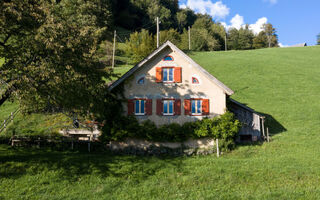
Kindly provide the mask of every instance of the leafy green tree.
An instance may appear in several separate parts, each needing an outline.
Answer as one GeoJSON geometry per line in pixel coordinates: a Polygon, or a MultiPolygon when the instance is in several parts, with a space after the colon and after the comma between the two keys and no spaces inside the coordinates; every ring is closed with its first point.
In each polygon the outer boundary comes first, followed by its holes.
{"type": "Polygon", "coordinates": [[[196,20],[192,26],[192,28],[197,29],[204,29],[202,28],[209,30],[210,30],[211,26],[215,23],[212,20],[211,16],[210,16],[206,14],[204,15],[197,15],[197,19],[196,20]]]}
{"type": "Polygon", "coordinates": [[[182,11],[181,11],[177,13],[177,17],[178,27],[180,31],[184,29],[187,23],[187,16],[186,12],[182,11]]]}
{"type": "Polygon", "coordinates": [[[227,40],[228,49],[233,50],[235,50],[240,49],[239,44],[239,31],[235,28],[231,28],[230,30],[229,28],[227,40]]]}
{"type": "Polygon", "coordinates": [[[225,44],[225,40],[226,32],[224,26],[219,23],[215,23],[211,25],[211,32],[214,38],[219,42],[220,47],[221,48],[216,50],[224,50],[225,44]]]}
{"type": "Polygon", "coordinates": [[[244,26],[246,27],[242,27],[238,30],[234,28],[230,29],[228,35],[228,47],[229,49],[238,50],[243,50],[252,49],[253,47],[253,43],[254,35],[252,31],[250,30],[248,25],[244,26]]]}
{"type": "Polygon", "coordinates": [[[186,9],[182,9],[178,12],[177,13],[177,17],[178,29],[181,34],[183,31],[183,29],[187,29],[189,25],[191,27],[194,23],[197,18],[197,16],[194,12],[194,11],[188,8],[184,8],[186,9]]]}
{"type": "Polygon", "coordinates": [[[1,26],[0,31],[0,57],[5,57],[5,62],[0,68],[0,79],[4,80],[15,88],[13,94],[20,102],[20,106],[23,112],[29,112],[42,111],[51,108],[58,108],[70,112],[77,112],[84,115],[89,112],[94,113],[98,113],[108,100],[106,96],[107,87],[106,82],[101,78],[111,79],[112,73],[107,73],[99,69],[99,65],[98,58],[96,54],[99,44],[107,35],[108,16],[110,15],[107,2],[103,0],[86,1],[84,0],[63,0],[58,3],[44,0],[14,0],[10,1],[2,1],[0,5],[0,22],[1,26]]]}
{"type": "Polygon", "coordinates": [[[168,30],[160,31],[160,44],[161,44],[167,41],[168,40],[177,45],[180,44],[181,40],[181,37],[179,33],[174,29],[170,29],[168,30]]]}
{"type": "Polygon", "coordinates": [[[246,27],[241,27],[239,31],[239,36],[238,41],[239,49],[244,50],[252,49],[253,47],[253,43],[254,35],[252,31],[250,30],[248,25],[244,26],[246,27]]]}
{"type": "Polygon", "coordinates": [[[267,37],[264,31],[261,31],[259,34],[254,37],[253,42],[253,46],[255,49],[266,48],[268,44],[267,43],[267,37]]]}
{"type": "Polygon", "coordinates": [[[136,63],[140,61],[152,52],[156,47],[156,45],[154,37],[152,34],[150,34],[148,30],[142,29],[141,32],[135,32],[131,34],[129,40],[126,41],[127,48],[126,50],[126,54],[131,57],[132,61],[132,63],[136,63]]]}
{"type": "Polygon", "coordinates": [[[317,45],[320,45],[320,34],[318,34],[317,39],[317,45]]]}
{"type": "MultiPolygon", "coordinates": [[[[209,15],[199,15],[197,19],[191,29],[191,49],[197,51],[207,51],[220,50],[222,45],[218,42],[220,41],[214,37],[214,32],[212,31],[212,27],[214,23],[209,15]]],[[[181,43],[180,47],[183,49],[188,49],[188,31],[186,30],[185,29],[181,37],[181,43]]]]}
{"type": "Polygon", "coordinates": [[[278,37],[276,33],[276,30],[271,23],[268,23],[263,25],[263,29],[266,35],[268,47],[270,48],[271,47],[278,47],[278,37]]]}

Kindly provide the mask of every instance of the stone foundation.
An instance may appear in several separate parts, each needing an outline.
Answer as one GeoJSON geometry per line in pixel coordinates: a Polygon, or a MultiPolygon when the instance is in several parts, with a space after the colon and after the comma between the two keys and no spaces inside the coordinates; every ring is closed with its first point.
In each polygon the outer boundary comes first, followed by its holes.
{"type": "Polygon", "coordinates": [[[116,141],[112,141],[106,146],[113,152],[122,154],[139,155],[172,155],[176,156],[181,155],[188,155],[186,156],[195,155],[204,155],[211,154],[216,152],[216,147],[215,140],[211,138],[194,139],[190,139],[186,141],[182,142],[153,142],[145,140],[129,138],[120,142],[116,141]]]}

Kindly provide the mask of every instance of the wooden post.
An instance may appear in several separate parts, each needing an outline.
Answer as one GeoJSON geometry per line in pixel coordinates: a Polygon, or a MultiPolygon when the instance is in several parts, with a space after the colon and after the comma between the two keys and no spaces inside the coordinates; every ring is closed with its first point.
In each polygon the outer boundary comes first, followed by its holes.
{"type": "Polygon", "coordinates": [[[217,138],[216,140],[217,152],[217,156],[218,158],[220,154],[219,149],[219,143],[217,138]]]}
{"type": "Polygon", "coordinates": [[[269,133],[268,126],[267,129],[267,141],[270,142],[269,133]]]}
{"type": "Polygon", "coordinates": [[[265,137],[264,123],[265,117],[263,117],[265,116],[261,117],[262,121],[262,130],[264,141],[265,139],[266,135],[265,137]]]}
{"type": "Polygon", "coordinates": [[[159,46],[159,17],[156,17],[157,29],[157,49],[159,46]]]}
{"type": "Polygon", "coordinates": [[[116,40],[116,30],[114,30],[114,36],[113,47],[113,51],[112,64],[112,68],[114,68],[115,62],[115,54],[116,40]]]}
{"type": "Polygon", "coordinates": [[[189,50],[191,50],[191,39],[190,26],[188,26],[188,36],[189,46],[189,50]]]}

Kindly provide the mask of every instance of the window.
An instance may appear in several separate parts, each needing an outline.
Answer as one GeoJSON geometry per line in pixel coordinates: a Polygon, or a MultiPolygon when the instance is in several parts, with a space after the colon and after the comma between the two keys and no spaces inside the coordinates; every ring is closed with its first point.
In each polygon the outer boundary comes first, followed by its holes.
{"type": "Polygon", "coordinates": [[[138,79],[137,83],[140,85],[143,85],[145,82],[145,78],[144,77],[140,77],[142,78],[138,79]]]}
{"type": "Polygon", "coordinates": [[[163,115],[173,115],[174,113],[173,114],[174,101],[172,100],[164,100],[163,103],[163,115]]]}
{"type": "Polygon", "coordinates": [[[135,100],[135,115],[144,115],[145,113],[145,100],[135,100]]]}
{"type": "Polygon", "coordinates": [[[174,68],[164,68],[162,69],[163,75],[163,82],[173,82],[173,78],[174,76],[173,74],[174,68]]]}
{"type": "Polygon", "coordinates": [[[163,61],[173,61],[173,57],[172,57],[168,55],[169,56],[165,56],[163,59],[163,61]]]}
{"type": "Polygon", "coordinates": [[[200,100],[192,100],[191,103],[191,111],[192,115],[201,115],[202,113],[202,101],[200,100]]]}
{"type": "Polygon", "coordinates": [[[195,77],[192,77],[192,84],[199,84],[199,80],[195,77]]]}

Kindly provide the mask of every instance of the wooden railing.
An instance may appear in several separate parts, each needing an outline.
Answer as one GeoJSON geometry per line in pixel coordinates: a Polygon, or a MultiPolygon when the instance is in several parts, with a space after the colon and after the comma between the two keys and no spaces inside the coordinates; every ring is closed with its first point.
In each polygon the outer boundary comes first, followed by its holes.
{"type": "Polygon", "coordinates": [[[13,121],[14,118],[20,110],[19,111],[19,107],[16,111],[12,112],[11,112],[10,116],[6,119],[4,121],[0,126],[0,133],[5,130],[11,121],[13,121]]]}

